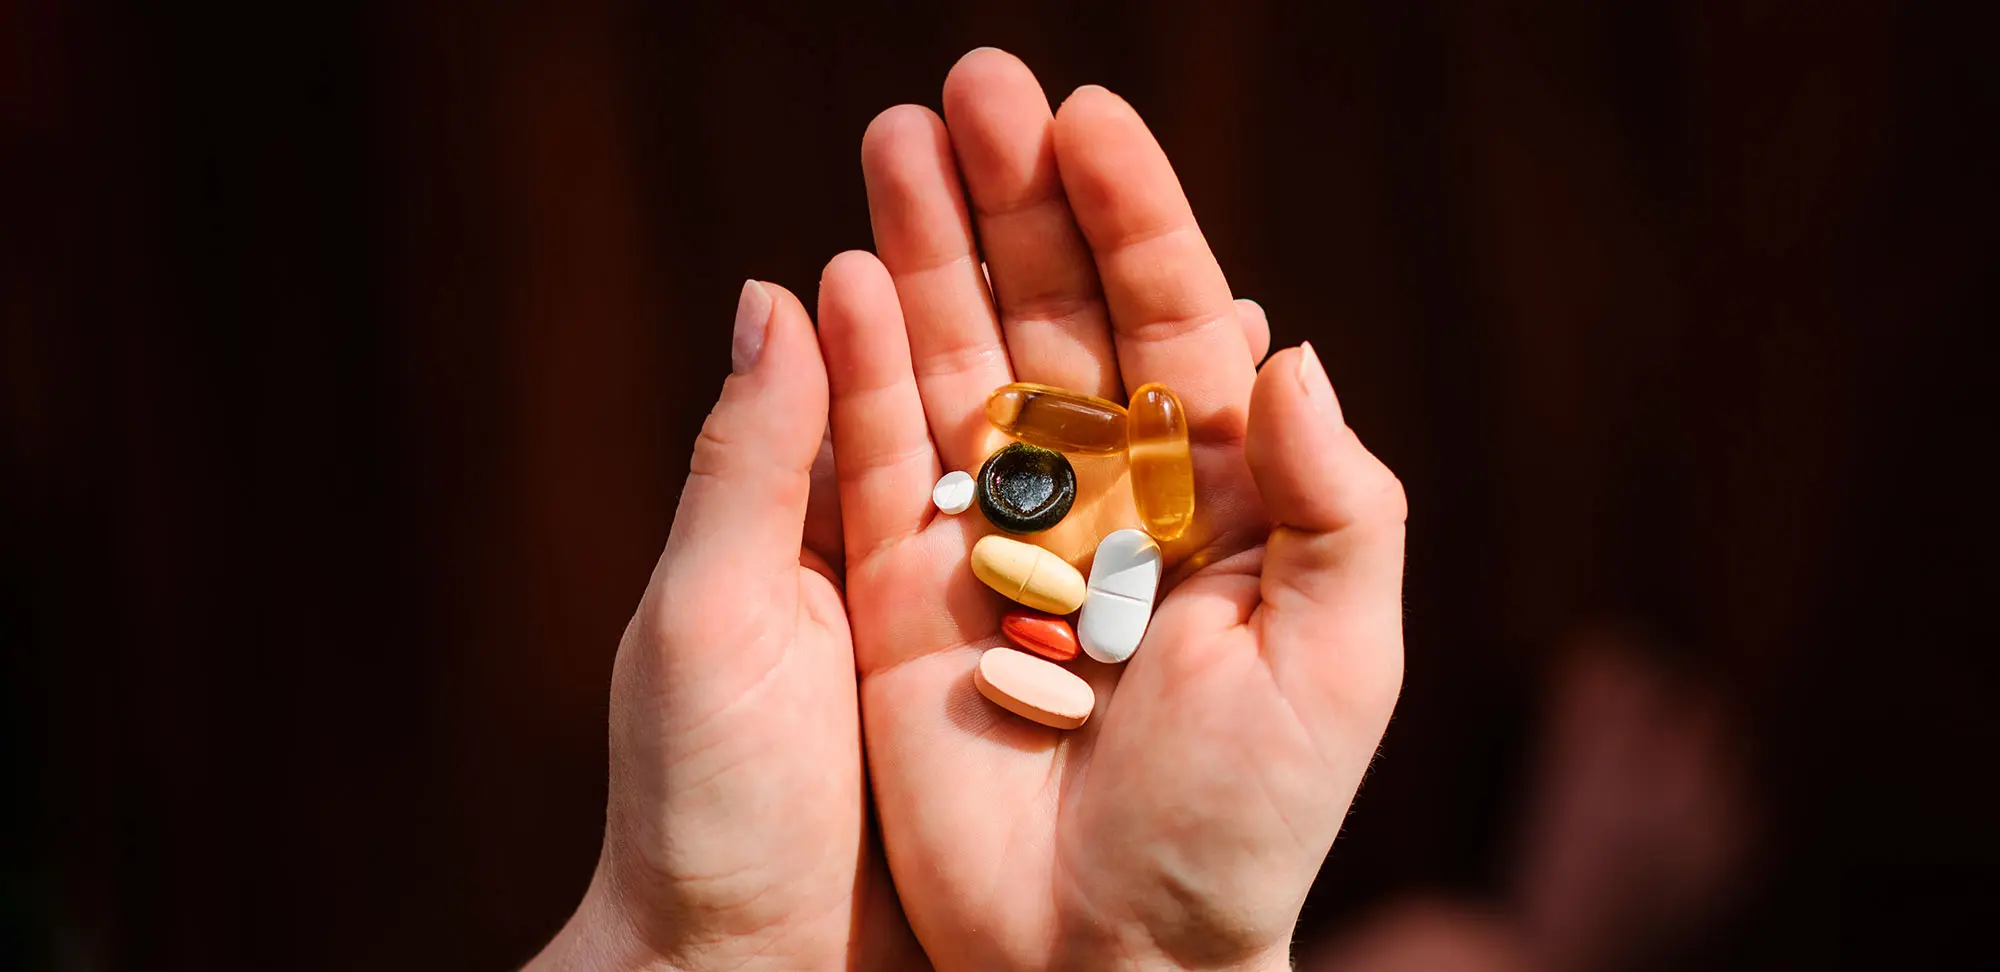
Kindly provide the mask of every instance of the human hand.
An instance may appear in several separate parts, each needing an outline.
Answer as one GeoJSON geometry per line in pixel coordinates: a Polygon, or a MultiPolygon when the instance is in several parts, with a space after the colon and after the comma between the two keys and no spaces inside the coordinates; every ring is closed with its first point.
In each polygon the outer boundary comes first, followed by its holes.
{"type": "Polygon", "coordinates": [[[1701,940],[1700,932],[1742,892],[1761,827],[1749,765],[1723,698],[1714,686],[1664,663],[1658,646],[1631,630],[1604,624],[1576,631],[1555,660],[1514,869],[1511,907],[1540,969],[1569,970],[1631,967],[1701,940]]]}
{"type": "MultiPolygon", "coordinates": [[[[981,967],[1284,967],[1292,925],[1384,729],[1400,685],[1404,497],[1398,482],[1345,425],[1324,371],[1310,349],[1282,351],[1257,370],[1268,336],[1259,311],[1233,301],[1165,157],[1132,108],[1103,88],[1079,88],[1053,117],[1036,80],[1016,58],[986,49],[962,58],[944,85],[946,124],[922,107],[900,106],[877,118],[864,139],[863,160],[879,255],[844,253],[826,268],[820,302],[865,737],[887,858],[916,937],[939,965],[981,967]],[[944,469],[974,469],[1002,441],[982,417],[989,392],[1018,378],[1124,400],[1126,389],[1157,380],[1178,392],[1191,421],[1198,503],[1195,527],[1166,549],[1170,570],[1143,646],[1125,666],[1073,663],[1098,693],[1097,711],[1083,728],[1063,734],[1003,712],[977,695],[970,674],[982,649],[999,644],[998,619],[1008,603],[972,576],[967,553],[987,528],[977,515],[935,515],[929,489],[944,469]]],[[[1079,560],[1108,529],[1137,525],[1117,460],[1078,460],[1079,501],[1065,522],[1035,541],[1079,560]]]]}
{"type": "Polygon", "coordinates": [[[531,969],[880,968],[923,965],[868,835],[853,655],[845,612],[827,558],[839,559],[838,506],[812,502],[814,467],[826,426],[828,385],[812,326],[797,298],[778,286],[751,282],[744,288],[736,324],[731,374],[697,441],[669,540],[619,648],[611,687],[610,788],[604,845],[590,888],[574,917],[531,969]]]}

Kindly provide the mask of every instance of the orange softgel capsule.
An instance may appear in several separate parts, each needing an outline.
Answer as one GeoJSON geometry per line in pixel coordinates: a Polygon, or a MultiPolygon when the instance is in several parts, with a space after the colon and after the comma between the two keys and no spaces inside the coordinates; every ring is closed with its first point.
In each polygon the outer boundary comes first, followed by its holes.
{"type": "Polygon", "coordinates": [[[1128,412],[1127,447],[1135,506],[1146,531],[1160,541],[1170,541],[1184,534],[1193,519],[1195,500],[1187,415],[1176,396],[1162,384],[1149,383],[1134,391],[1128,412]]]}
{"type": "Polygon", "coordinates": [[[1003,615],[1001,623],[1002,634],[1015,645],[1054,661],[1067,661],[1075,658],[1079,651],[1078,637],[1070,624],[1063,618],[1027,609],[1013,609],[1003,615]]]}
{"type": "Polygon", "coordinates": [[[1128,424],[1126,411],[1114,402],[1055,387],[1032,383],[1012,383],[996,389],[987,399],[986,414],[992,425],[1014,438],[1050,450],[1074,454],[1114,455],[1126,449],[1128,424]]]}

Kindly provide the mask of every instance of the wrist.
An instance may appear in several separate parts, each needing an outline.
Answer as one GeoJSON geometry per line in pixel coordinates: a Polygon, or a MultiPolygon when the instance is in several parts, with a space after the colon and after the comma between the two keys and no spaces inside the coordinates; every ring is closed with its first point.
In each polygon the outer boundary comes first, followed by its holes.
{"type": "Polygon", "coordinates": [[[1134,972],[1186,972],[1191,969],[1223,970],[1227,972],[1293,972],[1294,966],[1287,951],[1270,956],[1226,965],[1216,966],[1168,961],[1157,964],[1143,963],[1128,967],[1134,972]]]}
{"type": "Polygon", "coordinates": [[[1291,960],[1289,948],[1284,948],[1267,957],[1239,966],[1240,972],[1292,972],[1294,966],[1291,960]]]}
{"type": "Polygon", "coordinates": [[[681,972],[680,968],[663,957],[645,941],[606,874],[601,862],[576,910],[549,944],[523,968],[523,972],[681,972]]]}
{"type": "Polygon", "coordinates": [[[1131,972],[1185,972],[1192,969],[1218,970],[1222,972],[1293,972],[1289,944],[1270,949],[1253,956],[1237,959],[1218,958],[1214,961],[1193,960],[1156,954],[1149,958],[1128,957],[1122,960],[1086,960],[1079,964],[1075,962],[1057,964],[1064,967],[1099,968],[1115,968],[1131,972]]]}
{"type": "Polygon", "coordinates": [[[1289,944],[1269,950],[1260,955],[1226,966],[1233,972],[1292,972],[1294,965],[1291,959],[1289,944]]]}

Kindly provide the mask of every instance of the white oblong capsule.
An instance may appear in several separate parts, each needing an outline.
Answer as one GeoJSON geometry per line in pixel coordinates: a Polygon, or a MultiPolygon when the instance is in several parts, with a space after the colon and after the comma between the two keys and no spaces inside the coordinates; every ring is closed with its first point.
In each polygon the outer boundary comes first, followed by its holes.
{"type": "Polygon", "coordinates": [[[971,505],[975,497],[975,482],[970,474],[961,470],[955,470],[945,474],[934,486],[932,497],[934,503],[943,513],[955,515],[965,512],[971,505]]]}
{"type": "Polygon", "coordinates": [[[1143,530],[1124,529],[1109,534],[1100,542],[1093,559],[1086,594],[1076,628],[1082,650],[1092,658],[1104,663],[1120,663],[1129,659],[1141,642],[1150,619],[1162,569],[1162,555],[1157,543],[1143,530]]]}

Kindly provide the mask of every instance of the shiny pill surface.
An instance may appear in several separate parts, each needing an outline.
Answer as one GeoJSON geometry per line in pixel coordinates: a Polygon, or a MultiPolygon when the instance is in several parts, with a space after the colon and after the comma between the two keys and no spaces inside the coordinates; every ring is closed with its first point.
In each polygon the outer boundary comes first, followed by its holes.
{"type": "Polygon", "coordinates": [[[975,576],[998,592],[1024,605],[1053,614],[1065,615],[1074,611],[1084,602],[1087,583],[1076,569],[1057,555],[1038,546],[998,535],[990,535],[980,539],[974,546],[969,560],[975,576]]]}
{"type": "Polygon", "coordinates": [[[1002,708],[1042,725],[1064,730],[1077,728],[1086,722],[1094,707],[1094,691],[1083,679],[1050,661],[1025,653],[1002,647],[985,650],[973,674],[975,684],[982,695],[1002,708]]]}
{"type": "Polygon", "coordinates": [[[1126,413],[1117,403],[1052,386],[1030,383],[1014,383],[1000,387],[989,396],[985,410],[990,423],[1013,438],[1048,449],[1075,454],[1114,455],[1126,449],[1128,431],[1126,413]]]}
{"type": "Polygon", "coordinates": [[[1128,412],[1128,452],[1131,482],[1136,509],[1147,532],[1162,542],[1180,538],[1193,519],[1195,498],[1187,416],[1176,396],[1162,384],[1148,383],[1134,392],[1128,412]]]}
{"type": "Polygon", "coordinates": [[[1108,663],[1128,661],[1141,642],[1152,613],[1162,568],[1161,552],[1157,544],[1143,531],[1126,529],[1113,532],[1101,540],[1093,560],[1086,595],[1076,629],[1083,651],[1097,661],[1108,663]]]}
{"type": "Polygon", "coordinates": [[[1037,533],[1055,526],[1070,512],[1077,493],[1077,478],[1071,463],[1059,452],[1016,441],[997,451],[983,464],[975,480],[976,500],[989,522],[1005,531],[1018,534],[1037,533]]]}
{"type": "Polygon", "coordinates": [[[1078,653],[1079,647],[1077,636],[1068,621],[1060,617],[1024,608],[1018,608],[1007,611],[1001,618],[1001,632],[1012,644],[1057,662],[1072,660],[1078,653]]]}

